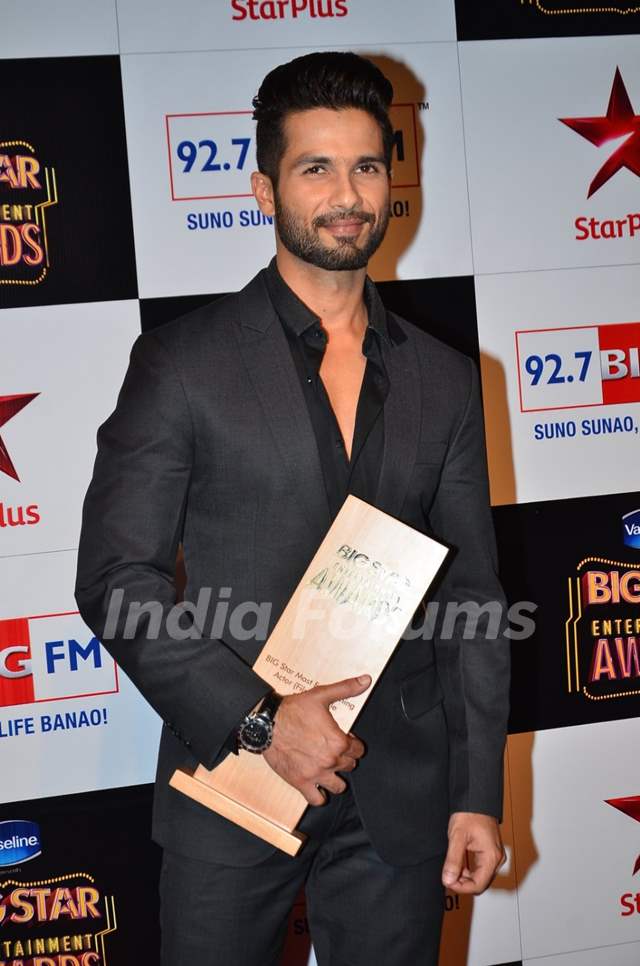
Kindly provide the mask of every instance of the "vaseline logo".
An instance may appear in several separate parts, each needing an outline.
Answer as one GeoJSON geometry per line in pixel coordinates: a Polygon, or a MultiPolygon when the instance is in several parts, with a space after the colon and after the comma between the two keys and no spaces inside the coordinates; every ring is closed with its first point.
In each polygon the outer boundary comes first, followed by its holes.
{"type": "Polygon", "coordinates": [[[41,854],[40,830],[38,824],[30,821],[22,820],[9,820],[0,822],[0,867],[13,866],[30,860],[41,854]]]}
{"type": "Polygon", "coordinates": [[[640,549],[640,509],[637,509],[622,516],[623,532],[623,540],[625,545],[636,549],[640,549]]]}

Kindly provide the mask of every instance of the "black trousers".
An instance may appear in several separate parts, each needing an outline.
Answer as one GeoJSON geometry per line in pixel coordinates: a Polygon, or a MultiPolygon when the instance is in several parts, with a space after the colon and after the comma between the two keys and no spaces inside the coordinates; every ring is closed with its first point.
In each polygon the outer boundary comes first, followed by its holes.
{"type": "Polygon", "coordinates": [[[249,867],[235,867],[194,860],[165,850],[160,879],[162,966],[279,966],[290,910],[302,886],[305,890],[311,937],[319,966],[437,966],[444,897],[441,875],[444,854],[414,866],[397,867],[386,864],[373,849],[363,829],[349,788],[341,795],[331,797],[327,805],[308,809],[299,828],[311,837],[296,859],[278,851],[262,863],[249,867]]]}

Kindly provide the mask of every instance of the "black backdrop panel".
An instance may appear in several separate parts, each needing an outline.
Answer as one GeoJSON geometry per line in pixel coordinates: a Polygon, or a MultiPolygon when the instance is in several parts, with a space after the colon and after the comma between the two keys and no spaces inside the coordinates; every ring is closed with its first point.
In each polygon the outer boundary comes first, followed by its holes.
{"type": "Polygon", "coordinates": [[[3,61],[3,76],[21,79],[12,87],[11,96],[2,98],[2,127],[0,138],[0,202],[0,307],[59,304],[137,298],[137,286],[120,67],[119,57],[106,56],[3,61]],[[45,254],[44,261],[34,266],[29,263],[36,258],[30,237],[45,254]],[[45,201],[46,209],[34,210],[45,201]],[[44,278],[37,280],[46,267],[44,278]]]}
{"type": "Polygon", "coordinates": [[[419,280],[397,281],[378,283],[378,289],[387,308],[395,312],[447,344],[463,352],[478,361],[478,339],[474,282],[472,276],[460,276],[419,280]]]}
{"type": "Polygon", "coordinates": [[[578,36],[632,34],[640,32],[640,13],[636,12],[638,5],[636,0],[615,0],[611,3],[604,3],[600,0],[581,0],[577,3],[570,0],[493,0],[485,3],[480,0],[456,0],[457,31],[459,40],[476,40],[539,37],[578,36]],[[611,8],[621,12],[598,13],[603,7],[611,8]]]}
{"type": "MultiPolygon", "coordinates": [[[[66,951],[80,961],[81,952],[68,941],[79,935],[93,936],[109,927],[116,926],[104,939],[104,957],[100,951],[100,963],[154,964],[159,962],[159,935],[157,890],[161,850],[150,841],[152,786],[145,785],[107,791],[49,798],[0,806],[0,822],[17,821],[36,822],[40,829],[41,855],[27,862],[13,866],[0,865],[0,889],[5,909],[0,936],[0,943],[9,943],[9,947],[0,946],[0,960],[12,961],[17,942],[25,944],[24,962],[32,962],[25,942],[67,937],[67,950],[61,945],[59,954],[51,951],[53,963],[66,951]],[[23,884],[31,884],[34,889],[51,890],[48,896],[35,894],[29,901],[34,913],[28,922],[12,921],[10,917],[23,918],[25,913],[10,895],[23,884]],[[82,898],[77,889],[91,889],[94,893],[85,893],[87,915],[74,915],[74,907],[81,914],[82,898]],[[69,890],[69,897],[59,894],[54,890],[69,890]]],[[[92,948],[86,940],[83,950],[92,948]]]]}
{"type": "Polygon", "coordinates": [[[201,295],[168,297],[140,299],[141,326],[143,331],[156,328],[181,316],[197,309],[206,304],[223,297],[223,294],[203,294],[201,295]]]}
{"type": "Polygon", "coordinates": [[[640,652],[640,640],[634,622],[640,618],[640,579],[633,574],[640,568],[640,549],[625,545],[622,516],[640,507],[640,494],[634,493],[496,507],[494,513],[500,561],[500,574],[510,604],[526,599],[539,605],[533,616],[537,626],[533,637],[513,642],[512,653],[513,663],[510,732],[522,732],[634,717],[640,712],[640,672],[635,663],[636,648],[640,652]],[[600,599],[597,603],[587,604],[588,580],[600,599]],[[580,584],[581,596],[578,602],[576,583],[580,584]]]}

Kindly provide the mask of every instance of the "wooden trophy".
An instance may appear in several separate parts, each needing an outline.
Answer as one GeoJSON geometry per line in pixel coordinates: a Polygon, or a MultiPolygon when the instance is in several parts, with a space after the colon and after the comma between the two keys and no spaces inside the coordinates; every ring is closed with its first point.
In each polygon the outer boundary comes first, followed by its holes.
{"type": "MultiPolygon", "coordinates": [[[[447,554],[447,547],[349,494],[253,666],[255,671],[282,696],[364,674],[370,674],[373,685],[362,695],[338,701],[330,708],[340,728],[348,733],[447,554]]],[[[275,773],[261,756],[242,750],[238,756],[231,754],[210,771],[200,764],[192,774],[179,769],[171,776],[171,786],[293,856],[299,851],[306,837],[295,829],[308,804],[300,792],[275,773]]]]}

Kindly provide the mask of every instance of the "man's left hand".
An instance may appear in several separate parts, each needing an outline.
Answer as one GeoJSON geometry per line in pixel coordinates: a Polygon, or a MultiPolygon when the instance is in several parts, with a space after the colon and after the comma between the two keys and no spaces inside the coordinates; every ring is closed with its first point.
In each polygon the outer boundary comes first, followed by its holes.
{"type": "Polygon", "coordinates": [[[491,816],[477,813],[456,812],[451,815],[448,829],[449,845],[443,869],[442,882],[452,893],[480,895],[491,884],[498,870],[506,861],[506,857],[497,820],[491,816]]]}

